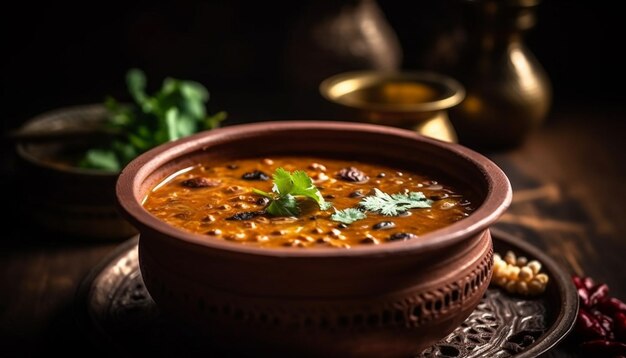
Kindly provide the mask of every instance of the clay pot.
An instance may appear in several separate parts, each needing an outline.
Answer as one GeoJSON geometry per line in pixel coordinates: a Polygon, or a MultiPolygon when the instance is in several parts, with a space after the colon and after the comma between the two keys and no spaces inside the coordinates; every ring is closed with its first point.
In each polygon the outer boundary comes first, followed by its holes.
{"type": "Polygon", "coordinates": [[[492,270],[492,243],[488,228],[507,208],[511,199],[511,187],[504,173],[485,157],[464,147],[427,138],[407,130],[367,124],[303,121],[269,122],[229,127],[199,134],[155,148],[133,161],[122,171],[117,184],[117,195],[122,212],[140,232],[139,250],[141,271],[148,290],[162,311],[193,324],[216,342],[258,355],[271,354],[290,354],[300,356],[335,356],[408,357],[448,334],[473,311],[488,286],[492,270]],[[437,171],[457,180],[475,194],[478,208],[467,218],[414,240],[353,248],[348,250],[323,248],[305,249],[282,248],[270,249],[247,246],[182,231],[162,222],[142,208],[141,201],[155,185],[176,171],[196,163],[233,157],[269,156],[282,154],[330,155],[340,158],[379,161],[417,171],[437,171]]]}

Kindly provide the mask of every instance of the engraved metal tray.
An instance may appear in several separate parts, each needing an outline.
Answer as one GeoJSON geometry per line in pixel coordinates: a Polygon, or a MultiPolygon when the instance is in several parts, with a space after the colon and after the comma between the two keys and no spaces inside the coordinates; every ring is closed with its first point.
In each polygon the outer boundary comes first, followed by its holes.
{"type": "MultiPolygon", "coordinates": [[[[551,279],[545,294],[538,298],[527,298],[512,296],[497,288],[490,287],[474,312],[456,330],[436,344],[421,352],[417,357],[535,357],[550,350],[569,333],[575,321],[578,307],[578,297],[569,275],[550,258],[539,250],[520,239],[500,230],[491,229],[495,251],[503,254],[507,250],[512,250],[518,255],[542,261],[543,269],[551,279]]],[[[163,316],[145,288],[140,274],[137,252],[138,237],[134,237],[123,244],[95,268],[83,281],[77,294],[76,311],[76,320],[98,347],[111,354],[133,356],[156,355],[230,357],[236,353],[210,347],[182,325],[163,316]]]]}

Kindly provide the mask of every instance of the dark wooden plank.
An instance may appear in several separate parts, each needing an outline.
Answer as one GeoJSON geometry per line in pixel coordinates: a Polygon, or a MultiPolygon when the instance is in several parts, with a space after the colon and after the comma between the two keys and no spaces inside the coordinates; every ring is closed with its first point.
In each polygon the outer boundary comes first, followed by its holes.
{"type": "Polygon", "coordinates": [[[584,111],[574,113],[564,112],[529,140],[524,147],[512,152],[491,155],[493,159],[507,172],[514,188],[514,199],[510,210],[500,219],[500,224],[510,231],[519,231],[534,244],[544,248],[556,258],[569,266],[574,273],[588,275],[609,284],[615,296],[626,298],[626,273],[623,269],[623,256],[626,252],[626,190],[622,187],[626,181],[626,171],[623,164],[626,158],[626,148],[621,137],[625,132],[626,127],[621,121],[605,119],[615,112],[596,114],[584,111]]]}
{"type": "Polygon", "coordinates": [[[111,250],[119,244],[115,242],[93,242],[79,241],[58,235],[30,229],[23,229],[8,237],[3,238],[0,256],[0,343],[5,352],[12,352],[17,356],[43,356],[51,353],[78,352],[83,348],[89,349],[90,345],[82,334],[76,327],[74,320],[74,296],[79,284],[88,271],[111,250]]]}

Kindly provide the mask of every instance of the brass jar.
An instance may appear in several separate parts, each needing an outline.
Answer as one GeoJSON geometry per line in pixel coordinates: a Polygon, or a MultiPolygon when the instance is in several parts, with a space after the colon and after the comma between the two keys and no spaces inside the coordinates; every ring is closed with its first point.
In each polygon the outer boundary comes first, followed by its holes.
{"type": "Polygon", "coordinates": [[[467,96],[464,101],[450,112],[450,117],[459,135],[461,143],[475,147],[494,149],[503,149],[518,146],[544,121],[548,112],[552,97],[551,85],[548,77],[540,63],[526,46],[523,40],[524,32],[534,26],[535,20],[534,10],[539,1],[533,0],[495,1],[491,0],[464,1],[464,17],[467,42],[455,57],[459,59],[459,63],[450,72],[461,81],[467,90],[467,96]]]}

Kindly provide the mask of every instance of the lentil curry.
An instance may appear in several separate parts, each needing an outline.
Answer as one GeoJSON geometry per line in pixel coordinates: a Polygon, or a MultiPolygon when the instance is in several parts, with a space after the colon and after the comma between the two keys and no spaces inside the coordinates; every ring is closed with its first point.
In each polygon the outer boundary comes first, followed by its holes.
{"type": "Polygon", "coordinates": [[[143,205],[152,214],[171,225],[191,232],[207,235],[207,240],[218,239],[265,247],[329,247],[348,248],[359,245],[418,239],[419,236],[448,225],[466,217],[472,212],[473,207],[468,199],[454,188],[423,175],[376,164],[325,158],[280,156],[272,158],[241,159],[207,165],[199,165],[180,171],[155,187],[146,198],[143,205]],[[279,167],[287,171],[304,170],[325,201],[332,203],[333,208],[322,210],[315,201],[298,198],[298,216],[273,216],[266,210],[271,199],[254,191],[272,192],[276,187],[272,180],[272,175],[279,167]],[[385,215],[380,212],[366,211],[362,204],[364,199],[375,194],[387,195],[389,199],[418,194],[423,205],[398,211],[395,215],[385,215]],[[335,213],[347,209],[359,214],[358,219],[348,224],[336,220],[335,213]]]}

